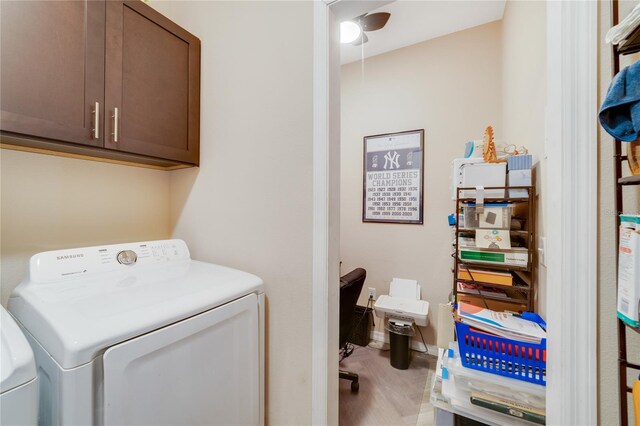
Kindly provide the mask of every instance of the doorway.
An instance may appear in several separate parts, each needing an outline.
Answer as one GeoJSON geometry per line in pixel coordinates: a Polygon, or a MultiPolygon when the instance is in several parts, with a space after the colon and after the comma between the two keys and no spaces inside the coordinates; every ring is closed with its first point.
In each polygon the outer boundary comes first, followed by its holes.
{"type": "MultiPolygon", "coordinates": [[[[554,180],[546,195],[554,204],[553,214],[548,217],[550,234],[547,243],[548,257],[571,252],[571,244],[579,240],[580,232],[595,235],[595,213],[589,192],[593,185],[583,185],[596,179],[591,162],[582,160],[595,156],[595,134],[592,110],[596,108],[591,101],[588,108],[581,107],[580,100],[595,99],[596,87],[591,71],[595,69],[597,44],[595,38],[598,4],[588,3],[560,3],[548,4],[547,17],[547,71],[542,73],[547,75],[548,130],[546,136],[555,148],[544,152],[544,158],[549,160],[549,174],[555,178],[565,176],[563,181],[554,180]],[[571,155],[573,143],[579,133],[583,143],[579,156],[571,155]],[[571,218],[570,214],[577,206],[590,213],[571,218]],[[571,170],[583,176],[579,182],[567,174],[571,170]],[[573,228],[563,230],[561,224],[573,220],[573,228]],[[574,69],[588,70],[575,80],[574,69]],[[565,200],[558,195],[565,192],[574,194],[565,200]],[[573,192],[577,187],[583,196],[573,192]],[[572,119],[559,121],[560,117],[572,119]],[[584,144],[588,141],[588,150],[584,144]]],[[[581,370],[550,371],[549,380],[548,394],[551,402],[549,420],[553,423],[578,422],[588,424],[595,424],[595,339],[595,326],[592,313],[596,285],[594,276],[579,280],[564,273],[571,270],[579,270],[581,265],[594,263],[593,253],[586,250],[562,257],[562,263],[549,265],[548,278],[550,282],[563,282],[563,287],[551,286],[547,295],[549,323],[559,326],[549,337],[550,351],[549,362],[556,365],[572,365],[572,353],[592,354],[581,359],[581,370]],[[564,329],[571,326],[563,323],[584,324],[587,338],[580,338],[564,329]],[[575,309],[575,300],[561,295],[582,293],[585,304],[583,309],[575,309]],[[581,410],[587,400],[592,410],[581,410]],[[571,387],[571,392],[564,391],[565,387],[571,387]]],[[[326,365],[319,370],[326,371],[330,365],[326,365]]],[[[324,62],[328,63],[328,49],[324,62]]],[[[331,87],[338,83],[334,78],[331,87]]]]}
{"type": "MultiPolygon", "coordinates": [[[[389,294],[393,278],[415,279],[421,286],[421,299],[429,302],[429,324],[425,327],[413,326],[409,370],[402,371],[390,366],[388,320],[376,317],[371,344],[359,347],[341,365],[361,372],[359,396],[349,392],[348,383],[340,383],[340,419],[345,424],[381,424],[385,422],[408,424],[430,424],[434,416],[429,404],[429,392],[437,354],[438,306],[448,302],[452,287],[451,231],[445,218],[454,211],[450,185],[451,161],[464,155],[464,142],[471,139],[481,139],[486,125],[492,125],[498,131],[504,132],[503,115],[502,41],[504,2],[392,2],[368,13],[391,13],[387,24],[382,30],[366,33],[368,41],[355,46],[343,45],[341,67],[341,140],[340,258],[343,274],[359,266],[367,269],[367,279],[358,305],[367,306],[369,286],[373,288],[377,296],[389,294]],[[363,221],[367,178],[363,179],[364,137],[376,135],[390,135],[413,130],[423,131],[421,197],[422,223],[363,221]],[[393,401],[396,395],[403,395],[403,405],[393,401]],[[420,416],[422,407],[430,414],[420,416]],[[409,377],[401,376],[408,371],[409,377]]],[[[383,204],[382,213],[391,209],[383,204]]],[[[380,170],[385,165],[380,158],[380,170]]]]}

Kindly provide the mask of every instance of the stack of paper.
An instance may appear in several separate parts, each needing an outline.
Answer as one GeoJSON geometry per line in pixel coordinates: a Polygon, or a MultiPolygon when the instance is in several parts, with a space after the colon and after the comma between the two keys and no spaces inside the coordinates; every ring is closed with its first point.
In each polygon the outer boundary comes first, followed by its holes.
{"type": "Polygon", "coordinates": [[[460,265],[458,271],[458,279],[469,281],[471,281],[509,286],[513,286],[513,275],[509,272],[501,272],[493,270],[468,268],[463,265],[460,265]]]}
{"type": "Polygon", "coordinates": [[[471,327],[499,336],[528,343],[539,343],[542,339],[546,339],[546,331],[538,324],[532,321],[526,320],[512,314],[497,312],[461,302],[458,306],[458,316],[460,321],[467,324],[471,327]]]}
{"type": "Polygon", "coordinates": [[[471,283],[457,282],[457,288],[458,292],[470,294],[474,295],[489,296],[506,300],[510,297],[507,292],[501,289],[491,288],[483,288],[479,289],[476,285],[471,283]]]}

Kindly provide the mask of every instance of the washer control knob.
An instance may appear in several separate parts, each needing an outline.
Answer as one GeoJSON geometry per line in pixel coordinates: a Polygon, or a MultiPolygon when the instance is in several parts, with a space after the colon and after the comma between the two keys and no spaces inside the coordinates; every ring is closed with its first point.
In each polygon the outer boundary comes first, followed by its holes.
{"type": "Polygon", "coordinates": [[[117,261],[121,264],[127,265],[131,265],[135,263],[137,260],[137,253],[131,250],[123,250],[125,251],[120,251],[117,255],[117,261]]]}

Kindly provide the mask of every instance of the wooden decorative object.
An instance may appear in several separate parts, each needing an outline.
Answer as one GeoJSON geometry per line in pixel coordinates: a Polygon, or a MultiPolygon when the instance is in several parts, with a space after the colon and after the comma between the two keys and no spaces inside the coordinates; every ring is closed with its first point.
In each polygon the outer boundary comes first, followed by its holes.
{"type": "Polygon", "coordinates": [[[497,158],[496,150],[494,140],[494,135],[492,126],[488,126],[485,131],[483,143],[483,158],[485,162],[490,163],[497,163],[506,162],[506,160],[497,158]]]}
{"type": "Polygon", "coordinates": [[[630,170],[633,175],[640,175],[640,138],[633,142],[627,143],[627,156],[630,170]]]}

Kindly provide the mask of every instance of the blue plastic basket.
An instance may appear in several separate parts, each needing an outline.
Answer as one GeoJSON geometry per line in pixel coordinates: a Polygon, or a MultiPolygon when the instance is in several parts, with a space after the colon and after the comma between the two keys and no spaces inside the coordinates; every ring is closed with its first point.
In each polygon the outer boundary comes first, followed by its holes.
{"type": "Polygon", "coordinates": [[[456,330],[461,359],[463,366],[473,369],[538,384],[546,386],[546,338],[538,344],[534,344],[517,341],[473,330],[466,324],[455,321],[456,330]]]}

